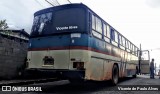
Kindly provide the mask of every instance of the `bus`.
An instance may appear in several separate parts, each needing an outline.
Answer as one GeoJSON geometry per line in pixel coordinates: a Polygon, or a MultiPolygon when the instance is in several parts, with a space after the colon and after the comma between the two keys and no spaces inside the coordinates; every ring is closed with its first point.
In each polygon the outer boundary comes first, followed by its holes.
{"type": "Polygon", "coordinates": [[[125,37],[120,33],[84,4],[67,4],[44,9],[39,11],[34,14],[34,20],[30,36],[28,52],[27,59],[27,65],[28,65],[27,69],[34,70],[55,71],[72,82],[80,80],[90,80],[99,81],[110,80],[115,86],[118,82],[118,79],[124,77],[131,76],[136,77],[136,74],[138,62],[138,47],[137,47],[125,37]]]}

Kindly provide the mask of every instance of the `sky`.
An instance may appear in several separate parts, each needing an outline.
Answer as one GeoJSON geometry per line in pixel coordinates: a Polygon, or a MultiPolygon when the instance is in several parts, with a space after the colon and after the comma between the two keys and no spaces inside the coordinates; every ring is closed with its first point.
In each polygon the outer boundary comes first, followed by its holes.
{"type": "MultiPolygon", "coordinates": [[[[99,15],[102,18],[128,39],[134,44],[139,47],[140,43],[142,46],[142,50],[149,50],[151,55],[151,58],[154,58],[157,65],[160,64],[160,49],[156,49],[160,47],[160,41],[159,43],[160,37],[160,0],[69,0],[73,3],[82,3],[86,5],[99,15]]],[[[33,13],[37,11],[44,8],[51,7],[51,5],[46,2],[44,1],[46,0],[1,0],[0,3],[0,20],[2,19],[6,19],[8,24],[10,28],[17,29],[23,29],[23,28],[29,33],[30,33],[32,24],[33,22],[33,13]]],[[[67,0],[58,0],[61,4],[66,3],[67,0]]],[[[47,0],[49,1],[53,3],[53,1],[51,0],[47,0]]]]}

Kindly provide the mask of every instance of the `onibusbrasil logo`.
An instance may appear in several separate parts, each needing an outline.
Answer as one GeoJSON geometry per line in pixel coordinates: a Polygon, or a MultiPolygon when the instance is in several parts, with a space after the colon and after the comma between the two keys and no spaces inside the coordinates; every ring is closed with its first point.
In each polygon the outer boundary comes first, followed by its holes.
{"type": "Polygon", "coordinates": [[[28,87],[24,86],[26,87],[14,86],[2,86],[2,91],[42,91],[42,88],[40,87],[28,87]]]}

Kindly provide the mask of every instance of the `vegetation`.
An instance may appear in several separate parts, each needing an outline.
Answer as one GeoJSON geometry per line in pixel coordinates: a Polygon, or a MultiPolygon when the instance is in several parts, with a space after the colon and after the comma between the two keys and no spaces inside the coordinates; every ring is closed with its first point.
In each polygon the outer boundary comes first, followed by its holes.
{"type": "Polygon", "coordinates": [[[6,30],[8,27],[8,23],[7,25],[6,20],[0,20],[0,30],[6,30]]]}

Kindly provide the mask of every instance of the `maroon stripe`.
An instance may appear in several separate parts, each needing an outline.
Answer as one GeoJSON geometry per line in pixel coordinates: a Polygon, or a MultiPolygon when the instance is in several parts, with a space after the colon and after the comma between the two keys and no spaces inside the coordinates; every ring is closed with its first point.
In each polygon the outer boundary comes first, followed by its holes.
{"type": "Polygon", "coordinates": [[[37,51],[50,50],[63,50],[76,49],[81,49],[85,50],[92,49],[90,47],[80,46],[70,46],[72,47],[66,46],[67,47],[62,46],[64,47],[58,47],[44,48],[29,48],[28,51],[37,51]]]}
{"type": "Polygon", "coordinates": [[[120,56],[116,56],[109,53],[98,50],[90,47],[82,46],[73,46],[69,47],[67,46],[65,47],[59,47],[45,48],[29,48],[28,51],[37,51],[50,50],[71,50],[75,49],[86,50],[92,51],[104,54],[113,56],[118,57],[120,56]]]}
{"type": "Polygon", "coordinates": [[[29,48],[28,51],[37,51],[50,50],[66,50],[70,48],[68,47],[54,47],[50,48],[29,48]]]}

